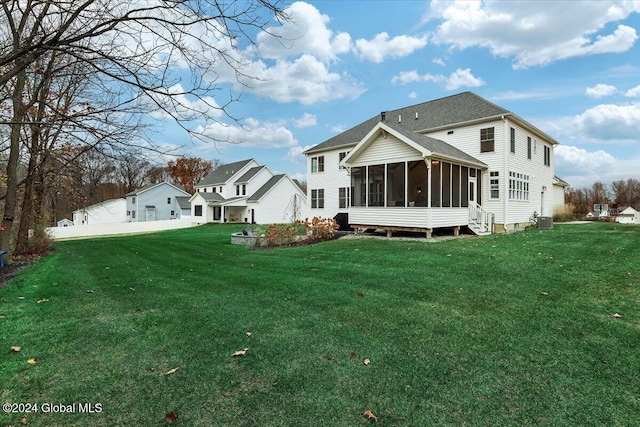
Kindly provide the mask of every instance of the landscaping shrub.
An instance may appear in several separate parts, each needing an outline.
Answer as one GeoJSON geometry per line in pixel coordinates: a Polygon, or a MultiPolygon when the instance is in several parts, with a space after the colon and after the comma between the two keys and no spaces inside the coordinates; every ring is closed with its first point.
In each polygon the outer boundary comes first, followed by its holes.
{"type": "Polygon", "coordinates": [[[273,224],[269,225],[265,233],[265,237],[268,246],[279,246],[288,245],[294,243],[295,237],[298,233],[298,230],[295,224],[283,224],[281,225],[273,224]]]}
{"type": "Polygon", "coordinates": [[[302,223],[308,231],[309,238],[317,241],[330,240],[335,238],[335,231],[340,227],[333,218],[327,218],[315,217],[310,220],[307,217],[302,223]]]}

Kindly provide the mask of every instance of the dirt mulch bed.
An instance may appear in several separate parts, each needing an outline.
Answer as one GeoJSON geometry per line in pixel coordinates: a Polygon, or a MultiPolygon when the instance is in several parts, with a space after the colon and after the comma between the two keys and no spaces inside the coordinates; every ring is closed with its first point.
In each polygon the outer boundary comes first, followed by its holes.
{"type": "Polygon", "coordinates": [[[10,279],[14,277],[21,271],[29,267],[35,261],[41,257],[38,256],[12,256],[8,257],[5,257],[5,264],[4,268],[0,269],[0,289],[4,287],[10,279]]]}

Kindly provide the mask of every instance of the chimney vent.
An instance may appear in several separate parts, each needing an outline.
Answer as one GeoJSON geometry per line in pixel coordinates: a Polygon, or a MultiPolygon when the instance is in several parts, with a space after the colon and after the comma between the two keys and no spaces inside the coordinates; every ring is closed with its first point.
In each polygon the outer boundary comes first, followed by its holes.
{"type": "Polygon", "coordinates": [[[380,115],[381,118],[381,122],[386,122],[386,111],[382,111],[380,115]]]}

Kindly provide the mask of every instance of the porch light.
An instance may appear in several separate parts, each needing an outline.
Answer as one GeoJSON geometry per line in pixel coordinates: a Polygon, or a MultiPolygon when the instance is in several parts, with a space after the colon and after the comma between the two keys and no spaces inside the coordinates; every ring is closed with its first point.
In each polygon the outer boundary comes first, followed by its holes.
{"type": "Polygon", "coordinates": [[[432,160],[431,163],[433,166],[437,166],[439,165],[439,161],[437,160],[432,160]]]}

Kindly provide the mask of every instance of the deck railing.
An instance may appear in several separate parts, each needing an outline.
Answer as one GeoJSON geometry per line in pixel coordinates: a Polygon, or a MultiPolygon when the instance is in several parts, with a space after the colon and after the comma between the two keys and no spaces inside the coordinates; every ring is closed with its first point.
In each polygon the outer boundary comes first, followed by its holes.
{"type": "Polygon", "coordinates": [[[493,214],[487,211],[481,206],[474,202],[470,201],[469,204],[469,226],[477,230],[482,233],[488,233],[492,232],[493,214]]]}

